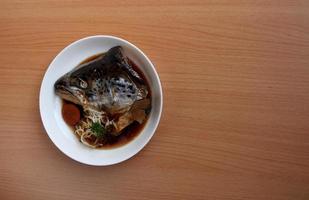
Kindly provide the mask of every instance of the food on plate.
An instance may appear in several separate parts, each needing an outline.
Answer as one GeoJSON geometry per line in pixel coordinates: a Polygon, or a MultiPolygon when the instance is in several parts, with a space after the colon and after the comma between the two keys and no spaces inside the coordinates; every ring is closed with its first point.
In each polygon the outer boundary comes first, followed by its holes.
{"type": "Polygon", "coordinates": [[[126,143],[135,137],[140,131],[146,122],[151,109],[151,93],[147,82],[144,76],[137,66],[125,55],[122,46],[116,46],[104,53],[92,57],[83,62],[71,71],[59,78],[54,85],[56,94],[64,100],[62,113],[65,121],[68,125],[72,126],[75,133],[83,144],[94,148],[115,146],[126,143]]]}

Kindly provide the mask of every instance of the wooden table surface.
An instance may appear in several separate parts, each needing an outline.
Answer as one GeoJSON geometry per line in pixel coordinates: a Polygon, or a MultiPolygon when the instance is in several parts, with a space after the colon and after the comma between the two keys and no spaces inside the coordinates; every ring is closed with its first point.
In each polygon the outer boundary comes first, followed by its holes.
{"type": "Polygon", "coordinates": [[[0,25],[0,135],[0,200],[27,199],[101,199],[266,199],[309,200],[309,1],[303,0],[235,0],[165,1],[161,0],[143,1],[41,1],[1,0],[0,25]],[[132,159],[116,165],[105,167],[92,167],[75,162],[60,152],[47,136],[41,122],[39,112],[39,89],[44,73],[54,56],[69,43],[86,36],[98,34],[116,35],[130,41],[142,49],[156,65],[164,89],[164,106],[162,118],[156,133],[148,145],[132,159]]]}

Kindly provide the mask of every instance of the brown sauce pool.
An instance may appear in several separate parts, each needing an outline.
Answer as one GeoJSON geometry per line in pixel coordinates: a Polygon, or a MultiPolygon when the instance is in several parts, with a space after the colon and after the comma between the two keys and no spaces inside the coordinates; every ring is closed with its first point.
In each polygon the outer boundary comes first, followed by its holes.
{"type": "MultiPolygon", "coordinates": [[[[109,149],[119,147],[129,143],[131,141],[135,139],[143,129],[148,120],[149,116],[148,112],[146,118],[142,124],[139,124],[139,123],[135,121],[125,128],[119,136],[113,136],[109,134],[108,135],[106,144],[104,144],[104,146],[96,148],[97,149],[109,149]]],[[[82,107],[71,102],[65,101],[67,100],[62,100],[62,115],[63,119],[67,122],[73,118],[78,118],[82,119],[83,117],[83,111],[82,107]],[[73,113],[66,113],[66,112],[65,106],[69,105],[71,106],[74,105],[79,109],[80,113],[75,112],[73,113]],[[79,115],[79,116],[75,116],[75,115],[79,115]],[[71,115],[73,114],[74,116],[71,115]]],[[[130,64],[133,68],[141,77],[145,82],[149,91],[147,98],[151,98],[151,91],[148,83],[147,80],[142,72],[137,66],[131,59],[128,59],[130,64]]],[[[85,63],[89,62],[105,54],[106,53],[101,53],[94,55],[82,61],[78,66],[85,63]]],[[[74,127],[72,124],[66,123],[72,128],[73,133],[74,135],[74,127]]],[[[76,135],[78,139],[80,139],[78,135],[76,135]]]]}
{"type": "Polygon", "coordinates": [[[98,53],[100,54],[96,54],[87,58],[80,63],[79,64],[79,65],[84,64],[96,59],[97,58],[105,54],[106,53],[98,53]]]}

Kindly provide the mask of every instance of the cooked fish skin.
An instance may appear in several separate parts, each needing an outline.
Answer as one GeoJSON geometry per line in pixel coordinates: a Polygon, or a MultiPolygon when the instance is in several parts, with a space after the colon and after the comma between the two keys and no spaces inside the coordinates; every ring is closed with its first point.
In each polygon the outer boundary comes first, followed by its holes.
{"type": "Polygon", "coordinates": [[[146,98],[148,93],[148,89],[144,81],[128,62],[128,58],[124,54],[121,46],[117,46],[112,48],[102,56],[84,64],[80,65],[57,80],[54,86],[56,94],[66,100],[85,107],[90,107],[97,110],[103,110],[112,115],[124,113],[130,109],[134,102],[146,98]]]}

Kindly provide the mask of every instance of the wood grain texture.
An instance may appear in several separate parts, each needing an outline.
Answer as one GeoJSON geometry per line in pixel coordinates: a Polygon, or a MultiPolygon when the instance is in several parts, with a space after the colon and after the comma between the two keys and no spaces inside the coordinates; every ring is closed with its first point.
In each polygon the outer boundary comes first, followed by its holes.
{"type": "Polygon", "coordinates": [[[163,1],[159,0],[145,1],[77,1],[1,0],[0,25],[0,128],[1,132],[0,147],[0,199],[12,200],[21,199],[185,199],[252,199],[301,200],[309,199],[309,1],[303,0],[246,0],[163,1]],[[164,91],[164,107],[162,119],[155,135],[151,141],[138,155],[123,163],[107,167],[93,167],[80,164],[68,158],[55,147],[46,135],[40,119],[38,101],[40,83],[47,67],[53,58],[60,50],[73,41],[83,37],[98,34],[108,34],[125,38],[140,47],[154,62],[160,75],[164,91]]]}

